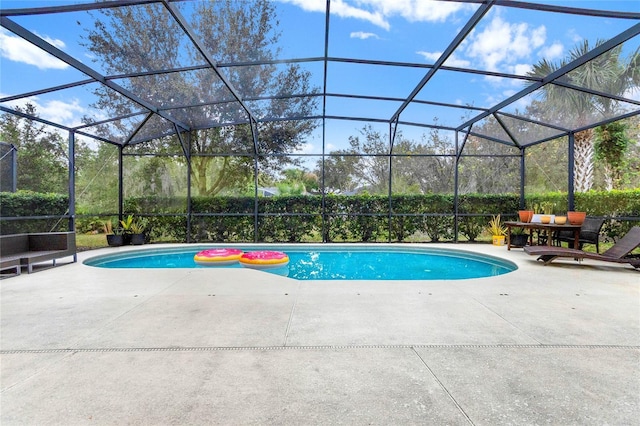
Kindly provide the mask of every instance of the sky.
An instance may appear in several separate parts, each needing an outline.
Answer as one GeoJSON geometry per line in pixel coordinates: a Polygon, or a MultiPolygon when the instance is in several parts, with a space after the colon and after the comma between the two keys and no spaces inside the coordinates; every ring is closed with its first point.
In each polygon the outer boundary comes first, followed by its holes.
{"type": "MultiPolygon", "coordinates": [[[[335,57],[433,64],[479,6],[460,3],[411,0],[332,0],[328,56],[335,57]]],[[[586,40],[593,46],[598,39],[608,39],[630,27],[638,21],[565,15],[502,7],[494,7],[447,61],[444,65],[520,75],[524,75],[542,58],[555,62],[565,58],[576,45],[586,40]]],[[[4,28],[0,28],[0,98],[84,79],[83,74],[25,42],[4,28]]],[[[328,67],[327,92],[402,98],[408,96],[428,71],[421,68],[384,67],[358,64],[330,63],[328,67]]],[[[525,88],[522,81],[462,73],[445,72],[435,77],[415,98],[488,108],[525,88]]],[[[325,0],[278,0],[277,4],[282,31],[281,40],[282,58],[320,57],[324,55],[325,0]]],[[[52,44],[100,71],[85,48],[79,44],[83,24],[91,22],[84,12],[55,17],[35,16],[14,17],[15,22],[34,32],[52,44]]],[[[29,98],[43,118],[70,126],[79,125],[83,115],[97,113],[91,109],[92,98],[85,87],[67,91],[40,95],[29,98]]],[[[328,115],[388,119],[399,109],[400,103],[387,101],[365,102],[354,100],[329,98],[326,106],[328,115]]],[[[417,122],[437,117],[439,124],[454,126],[461,122],[461,109],[409,106],[401,115],[402,121],[417,122]]],[[[607,9],[640,13],[640,1],[578,1],[565,0],[537,2],[581,8],[600,9],[606,4],[607,9]]],[[[331,120],[327,128],[327,151],[344,146],[347,136],[362,128],[364,122],[331,120]]],[[[38,0],[2,0],[0,6],[4,9],[84,3],[89,1],[38,0]]],[[[301,64],[313,74],[312,84],[323,88],[323,63],[301,64]]],[[[315,134],[300,153],[321,153],[321,134],[315,134]]],[[[625,45],[625,53],[640,47],[637,36],[625,45]]],[[[405,126],[402,130],[417,135],[426,131],[405,126]]],[[[389,130],[387,125],[373,125],[385,134],[389,130]]],[[[628,97],[640,100],[640,93],[629,93],[628,97]]],[[[524,108],[529,98],[512,108],[524,108]]],[[[24,104],[24,99],[4,105],[24,104]]]]}

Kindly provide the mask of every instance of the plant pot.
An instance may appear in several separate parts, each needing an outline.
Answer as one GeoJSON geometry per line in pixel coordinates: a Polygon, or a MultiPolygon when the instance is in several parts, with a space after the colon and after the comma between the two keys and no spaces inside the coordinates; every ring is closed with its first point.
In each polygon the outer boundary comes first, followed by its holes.
{"type": "Polygon", "coordinates": [[[565,216],[555,216],[554,221],[555,224],[562,225],[566,224],[567,220],[567,217],[565,216]]]}
{"type": "Polygon", "coordinates": [[[519,247],[523,247],[527,244],[529,236],[525,234],[512,234],[510,240],[511,247],[512,246],[519,247]]]}
{"type": "Polygon", "coordinates": [[[494,235],[493,238],[493,245],[501,246],[505,245],[506,241],[506,237],[504,235],[498,236],[494,235]]]}
{"type": "Polygon", "coordinates": [[[532,220],[534,212],[531,210],[521,210],[518,212],[519,216],[519,221],[524,223],[528,223],[532,220]]]}
{"type": "Polygon", "coordinates": [[[533,223],[544,223],[542,224],[554,223],[554,215],[540,214],[534,214],[531,221],[533,223]]]}
{"type": "Polygon", "coordinates": [[[586,217],[586,212],[568,211],[567,216],[568,220],[571,225],[582,225],[586,217]]]}
{"type": "Polygon", "coordinates": [[[548,224],[553,223],[554,216],[552,215],[542,215],[540,218],[540,222],[543,224],[548,224]]]}
{"type": "Polygon", "coordinates": [[[126,233],[122,235],[123,239],[123,245],[130,245],[131,243],[131,234],[126,233]]]}
{"type": "Polygon", "coordinates": [[[124,242],[123,235],[108,234],[107,236],[106,234],[107,240],[107,242],[110,247],[116,247],[124,245],[124,242]]]}
{"type": "Polygon", "coordinates": [[[134,245],[141,245],[145,244],[146,240],[146,238],[145,234],[141,233],[139,234],[131,234],[131,244],[134,245]]]}

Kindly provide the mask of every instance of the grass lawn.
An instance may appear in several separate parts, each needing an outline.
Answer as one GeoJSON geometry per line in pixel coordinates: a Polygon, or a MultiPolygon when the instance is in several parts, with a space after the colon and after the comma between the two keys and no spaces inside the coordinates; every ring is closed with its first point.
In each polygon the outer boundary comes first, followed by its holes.
{"type": "MultiPolygon", "coordinates": [[[[76,234],[76,245],[78,251],[84,251],[101,248],[108,247],[106,236],[103,232],[98,234],[76,234]]],[[[157,240],[152,241],[158,243],[169,242],[173,242],[175,241],[165,240],[161,239],[157,240]]]]}
{"type": "Polygon", "coordinates": [[[77,251],[83,251],[105,247],[107,247],[106,234],[77,234],[76,239],[77,251]]]}
{"type": "MultiPolygon", "coordinates": [[[[101,233],[102,234],[77,234],[76,239],[76,243],[78,251],[83,251],[106,247],[107,247],[106,235],[101,233]]],[[[613,243],[601,242],[600,245],[600,252],[602,253],[613,245],[613,243]]],[[[585,251],[594,252],[595,254],[595,245],[586,245],[584,248],[585,251]]],[[[477,243],[484,243],[491,244],[491,240],[484,240],[483,238],[479,238],[477,243]]],[[[465,242],[461,238],[461,242],[465,242]]]]}

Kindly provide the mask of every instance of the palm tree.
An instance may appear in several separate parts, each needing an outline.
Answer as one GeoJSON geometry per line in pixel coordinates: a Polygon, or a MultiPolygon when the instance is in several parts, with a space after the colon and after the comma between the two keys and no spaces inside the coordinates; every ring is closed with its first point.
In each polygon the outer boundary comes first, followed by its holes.
{"type": "MultiPolygon", "coordinates": [[[[627,58],[621,58],[622,46],[617,46],[558,79],[562,82],[616,96],[622,96],[631,88],[640,85],[640,60],[639,49],[627,58]]],[[[618,102],[610,98],[568,88],[554,84],[547,84],[542,88],[543,98],[546,109],[564,124],[571,123],[572,127],[579,128],[600,119],[610,117],[619,107],[618,102]]],[[[588,191],[593,184],[594,129],[588,129],[575,135],[574,189],[578,192],[588,191]]],[[[574,48],[567,57],[558,63],[553,63],[544,59],[534,65],[528,75],[534,77],[544,77],[592,51],[586,39],[574,48]]],[[[596,47],[605,42],[600,40],[596,42],[596,47]]]]}

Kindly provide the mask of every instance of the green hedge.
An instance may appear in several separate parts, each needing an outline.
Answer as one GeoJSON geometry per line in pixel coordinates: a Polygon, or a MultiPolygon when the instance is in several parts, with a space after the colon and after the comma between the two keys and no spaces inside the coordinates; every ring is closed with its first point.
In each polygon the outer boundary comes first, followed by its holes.
{"type": "MultiPolygon", "coordinates": [[[[621,191],[617,190],[607,191],[592,191],[581,193],[576,193],[574,198],[576,211],[585,211],[588,216],[606,217],[601,233],[602,236],[611,241],[615,241],[626,233],[633,225],[640,225],[640,189],[621,191]]],[[[553,202],[555,214],[564,214],[567,210],[567,196],[563,193],[549,193],[542,195],[537,195],[527,198],[527,205],[538,204],[542,202],[553,202]]]]}
{"type": "MultiPolygon", "coordinates": [[[[382,242],[390,241],[452,241],[454,237],[454,196],[448,194],[398,195],[392,197],[372,195],[347,196],[327,195],[324,201],[325,207],[323,216],[322,196],[258,197],[258,241],[273,242],[304,242],[315,241],[338,242],[382,242]],[[391,222],[388,216],[391,206],[391,222]]],[[[254,217],[255,201],[254,197],[193,197],[192,205],[191,241],[245,242],[254,241],[254,217]]],[[[610,218],[603,229],[604,236],[615,240],[640,219],[640,191],[614,191],[610,192],[593,192],[576,194],[576,210],[583,210],[592,215],[610,218]]],[[[519,208],[519,197],[514,194],[482,195],[477,194],[467,194],[459,196],[458,217],[458,229],[461,236],[473,242],[483,233],[490,216],[500,213],[504,220],[516,219],[519,208]]],[[[527,196],[526,205],[552,202],[558,215],[567,211],[567,195],[560,193],[527,196]]],[[[179,242],[184,229],[170,217],[159,217],[157,225],[165,229],[161,234],[175,236],[179,242]]],[[[130,203],[139,205],[130,212],[142,211],[143,204],[130,198],[130,203]]],[[[150,199],[144,199],[144,204],[150,203],[150,199]]],[[[180,209],[176,213],[184,214],[184,210],[180,209]]]]}
{"type": "Polygon", "coordinates": [[[16,217],[59,216],[64,216],[68,214],[69,199],[66,195],[43,193],[39,193],[28,191],[19,191],[14,193],[8,192],[0,192],[0,233],[4,235],[9,234],[35,232],[45,232],[64,231],[68,230],[68,219],[59,217],[40,219],[10,220],[4,220],[1,218],[16,217]]]}
{"type": "MultiPolygon", "coordinates": [[[[190,221],[189,241],[254,242],[256,223],[258,231],[258,241],[271,242],[323,242],[452,241],[455,236],[454,196],[445,194],[425,195],[396,195],[392,197],[372,195],[345,196],[337,195],[319,196],[250,197],[193,197],[191,201],[192,216],[187,218],[187,200],[183,197],[167,198],[147,197],[126,199],[124,213],[147,217],[151,240],[187,241],[188,218],[190,221]],[[258,219],[254,215],[257,203],[258,219]]],[[[640,221],[640,190],[578,193],[575,197],[576,210],[586,211],[588,215],[607,217],[602,234],[610,240],[617,239],[640,221]]],[[[516,194],[496,195],[464,194],[459,197],[457,223],[460,236],[473,242],[482,234],[491,215],[500,213],[504,220],[516,219],[520,199],[516,194]]],[[[0,211],[2,217],[56,215],[65,215],[68,199],[62,195],[19,192],[15,193],[0,193],[0,211]]],[[[64,229],[67,221],[51,220],[0,221],[3,233],[46,231],[64,229]]],[[[567,196],[561,192],[541,195],[533,194],[526,197],[526,205],[553,202],[556,214],[564,214],[567,208],[567,196]]],[[[94,215],[82,215],[79,211],[76,226],[78,232],[99,231],[101,220],[107,218],[94,215]]]]}
{"type": "Polygon", "coordinates": [[[591,216],[600,216],[608,218],[605,222],[601,233],[610,240],[616,240],[625,234],[633,225],[640,225],[640,189],[635,190],[619,191],[593,191],[586,193],[579,193],[575,195],[575,202],[576,210],[585,211],[591,216]]]}

